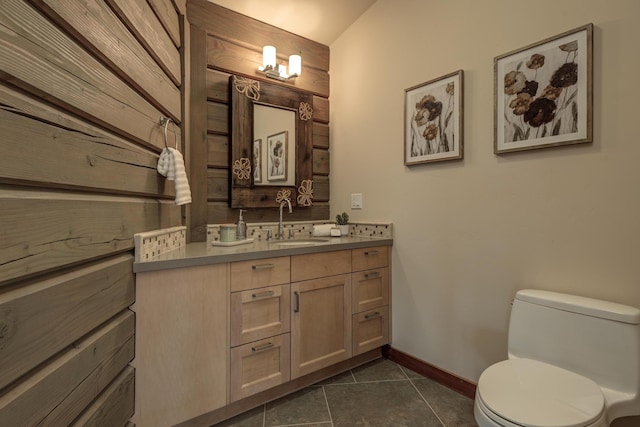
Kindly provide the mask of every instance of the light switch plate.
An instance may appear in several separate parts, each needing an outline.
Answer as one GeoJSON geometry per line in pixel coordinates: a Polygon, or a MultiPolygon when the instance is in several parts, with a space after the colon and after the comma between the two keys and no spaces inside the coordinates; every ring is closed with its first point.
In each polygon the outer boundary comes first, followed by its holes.
{"type": "Polygon", "coordinates": [[[354,193],[356,194],[351,194],[351,208],[354,209],[362,209],[363,199],[362,193],[354,193]]]}

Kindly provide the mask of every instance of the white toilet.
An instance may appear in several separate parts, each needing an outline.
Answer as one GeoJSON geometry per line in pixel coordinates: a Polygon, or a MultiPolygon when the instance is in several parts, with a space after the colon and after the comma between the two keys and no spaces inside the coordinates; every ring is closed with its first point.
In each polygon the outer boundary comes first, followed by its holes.
{"type": "Polygon", "coordinates": [[[480,427],[510,426],[518,427],[607,427],[615,418],[640,415],[640,310],[634,307],[577,296],[539,290],[521,290],[515,295],[510,319],[508,339],[508,359],[490,366],[481,375],[477,386],[474,413],[477,422],[480,427]]]}

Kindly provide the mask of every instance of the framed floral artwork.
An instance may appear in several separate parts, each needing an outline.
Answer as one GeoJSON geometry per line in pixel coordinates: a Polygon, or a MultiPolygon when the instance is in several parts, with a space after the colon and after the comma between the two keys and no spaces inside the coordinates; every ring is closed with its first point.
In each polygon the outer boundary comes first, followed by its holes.
{"type": "Polygon", "coordinates": [[[592,70],[592,42],[593,24],[588,24],[515,51],[494,58],[494,83],[495,93],[494,114],[494,153],[499,154],[503,153],[591,142],[592,138],[593,91],[592,70]]]}
{"type": "Polygon", "coordinates": [[[405,90],[404,158],[407,166],[425,163],[450,160],[463,158],[463,71],[459,70],[405,90]]]}
{"type": "Polygon", "coordinates": [[[268,151],[267,162],[267,181],[287,181],[288,161],[288,131],[283,131],[267,137],[267,147],[268,151]]]}

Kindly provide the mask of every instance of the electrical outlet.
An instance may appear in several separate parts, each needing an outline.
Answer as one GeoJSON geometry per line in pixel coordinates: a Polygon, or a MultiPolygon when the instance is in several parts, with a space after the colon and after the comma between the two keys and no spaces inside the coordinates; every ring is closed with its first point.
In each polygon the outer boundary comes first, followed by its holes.
{"type": "Polygon", "coordinates": [[[362,193],[354,193],[356,194],[351,194],[351,208],[354,209],[362,209],[363,202],[363,198],[362,193]]]}

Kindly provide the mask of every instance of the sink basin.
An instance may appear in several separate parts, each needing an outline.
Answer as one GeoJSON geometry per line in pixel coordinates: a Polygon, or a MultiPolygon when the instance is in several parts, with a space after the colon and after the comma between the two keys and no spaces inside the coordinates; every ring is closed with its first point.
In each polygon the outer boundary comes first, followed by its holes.
{"type": "Polygon", "coordinates": [[[270,244],[280,246],[307,246],[316,245],[321,243],[325,243],[329,241],[328,239],[323,239],[311,238],[309,239],[305,239],[283,240],[271,241],[270,244]]]}

